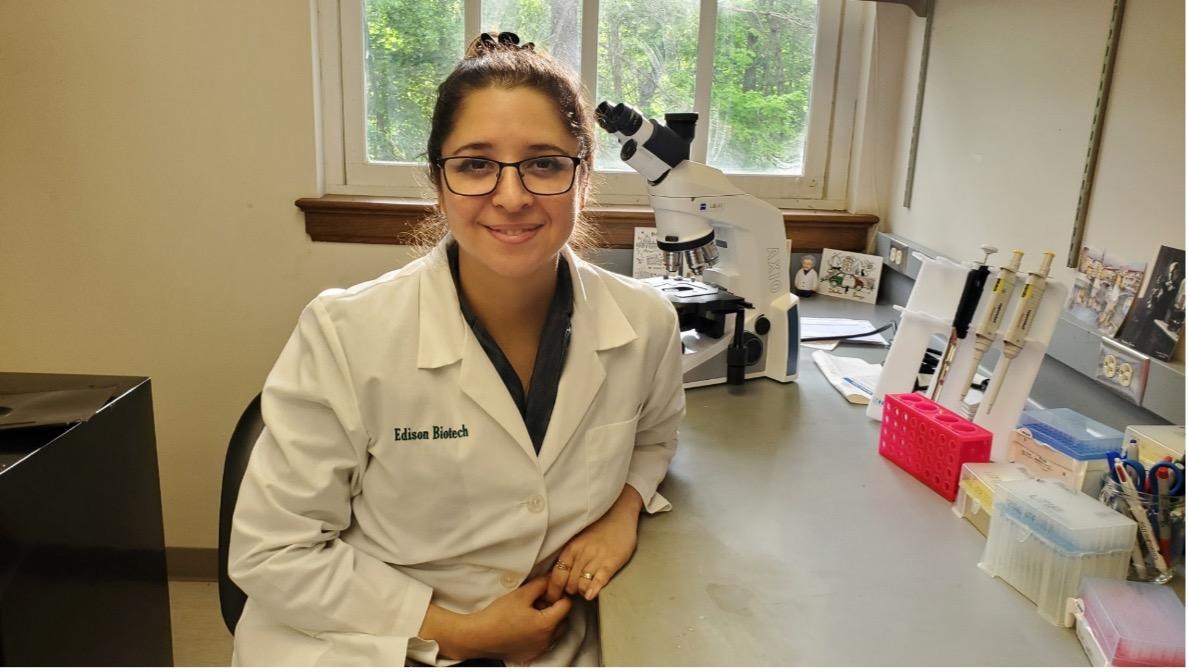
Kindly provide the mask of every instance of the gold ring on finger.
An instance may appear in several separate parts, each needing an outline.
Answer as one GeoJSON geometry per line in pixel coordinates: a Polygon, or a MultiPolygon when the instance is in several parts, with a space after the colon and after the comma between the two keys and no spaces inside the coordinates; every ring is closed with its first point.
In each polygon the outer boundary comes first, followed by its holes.
{"type": "Polygon", "coordinates": [[[561,561],[559,559],[554,566],[555,569],[563,571],[569,571],[572,567],[561,561]]]}
{"type": "Polygon", "coordinates": [[[581,574],[581,578],[589,580],[593,580],[594,578],[594,574],[590,572],[584,572],[581,574]]]}

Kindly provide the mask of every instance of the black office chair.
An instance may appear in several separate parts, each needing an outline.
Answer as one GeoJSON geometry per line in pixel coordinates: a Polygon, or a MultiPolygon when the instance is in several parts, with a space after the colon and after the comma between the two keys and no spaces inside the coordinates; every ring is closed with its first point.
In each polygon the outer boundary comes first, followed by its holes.
{"type": "Polygon", "coordinates": [[[218,569],[219,596],[222,615],[227,628],[233,635],[246,601],[246,594],[228,577],[228,551],[232,520],[241,484],[253,447],[264,426],[261,410],[261,397],[259,393],[249,404],[239,419],[228,445],[222,480],[219,516],[218,569]]]}

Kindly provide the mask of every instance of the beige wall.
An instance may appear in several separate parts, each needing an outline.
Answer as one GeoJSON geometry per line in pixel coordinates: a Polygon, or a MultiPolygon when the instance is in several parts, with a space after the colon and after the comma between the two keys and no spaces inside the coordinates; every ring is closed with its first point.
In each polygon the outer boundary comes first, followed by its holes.
{"type": "MultiPolygon", "coordinates": [[[[148,375],[153,381],[168,545],[213,548],[216,539],[217,489],[226,442],[242,407],[257,391],[304,303],[324,287],[350,285],[405,263],[408,251],[381,246],[312,244],[292,200],[317,193],[309,5],[303,0],[137,0],[30,2],[0,0],[0,356],[0,370],[148,375]]],[[[942,0],[938,6],[914,206],[900,207],[922,24],[902,6],[856,4],[878,18],[878,30],[866,34],[875,69],[864,83],[866,120],[851,196],[861,211],[877,209],[890,229],[957,258],[970,258],[979,243],[1064,253],[1075,208],[1110,0],[942,0]]],[[[1086,241],[1135,258],[1147,257],[1161,241],[1184,246],[1183,4],[1178,0],[1136,0],[1129,7],[1086,241]]]]}
{"type": "Polygon", "coordinates": [[[304,303],[323,288],[351,284],[403,264],[405,252],[384,246],[311,244],[293,200],[315,194],[314,108],[309,4],[303,0],[149,0],[0,1],[0,244],[0,370],[147,375],[152,377],[168,546],[215,547],[219,480],[226,442],[242,408],[258,390],[304,303]]]}
{"type": "MultiPolygon", "coordinates": [[[[1055,276],[1068,282],[1074,271],[1063,268],[1074,220],[1113,0],[940,0],[936,6],[912,206],[902,207],[910,134],[924,21],[898,5],[878,5],[878,50],[883,66],[873,89],[896,120],[896,130],[880,134],[877,150],[892,158],[879,167],[892,175],[890,189],[876,194],[886,229],[958,259],[974,259],[981,243],[1028,251],[1023,267],[1032,268],[1044,249],[1057,253],[1055,276]]],[[[1184,248],[1184,4],[1182,0],[1133,0],[1127,6],[1084,241],[1129,259],[1153,262],[1160,243],[1184,248]]],[[[876,198],[867,184],[860,197],[876,198]]]]}

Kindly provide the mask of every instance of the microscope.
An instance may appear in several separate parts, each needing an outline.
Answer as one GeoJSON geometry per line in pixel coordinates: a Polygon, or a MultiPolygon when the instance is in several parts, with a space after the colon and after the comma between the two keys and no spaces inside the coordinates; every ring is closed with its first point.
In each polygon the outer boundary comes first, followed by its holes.
{"type": "Polygon", "coordinates": [[[668,113],[663,124],[646,118],[633,106],[600,102],[595,113],[600,127],[620,139],[622,160],[646,178],[657,229],[657,244],[664,257],[665,276],[643,280],[668,296],[678,314],[682,336],[684,386],[690,388],[722,383],[741,384],[745,379],[764,376],[783,383],[796,380],[799,340],[798,298],[790,292],[789,258],[782,215],[775,207],[738,189],[717,169],[688,159],[698,117],[697,113],[668,113]]]}

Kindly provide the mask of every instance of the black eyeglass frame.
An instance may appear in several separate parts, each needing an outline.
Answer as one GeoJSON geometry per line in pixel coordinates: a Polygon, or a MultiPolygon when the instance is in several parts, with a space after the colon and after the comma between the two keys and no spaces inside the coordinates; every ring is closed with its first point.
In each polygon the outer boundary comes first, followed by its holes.
{"type": "Polygon", "coordinates": [[[534,195],[545,196],[561,195],[569,192],[573,187],[576,180],[576,175],[584,156],[573,156],[561,154],[550,154],[526,158],[516,162],[503,162],[486,157],[478,156],[457,155],[439,158],[435,163],[442,172],[442,178],[450,192],[460,196],[485,196],[494,192],[497,188],[504,172],[507,167],[514,167],[524,190],[534,195]],[[452,159],[467,159],[488,161],[499,166],[495,183],[489,191],[475,194],[466,194],[458,192],[450,185],[445,166],[445,162],[452,159]],[[521,167],[524,163],[547,158],[568,159],[574,164],[570,182],[564,190],[556,192],[542,193],[535,191],[527,186],[521,167]]]}

